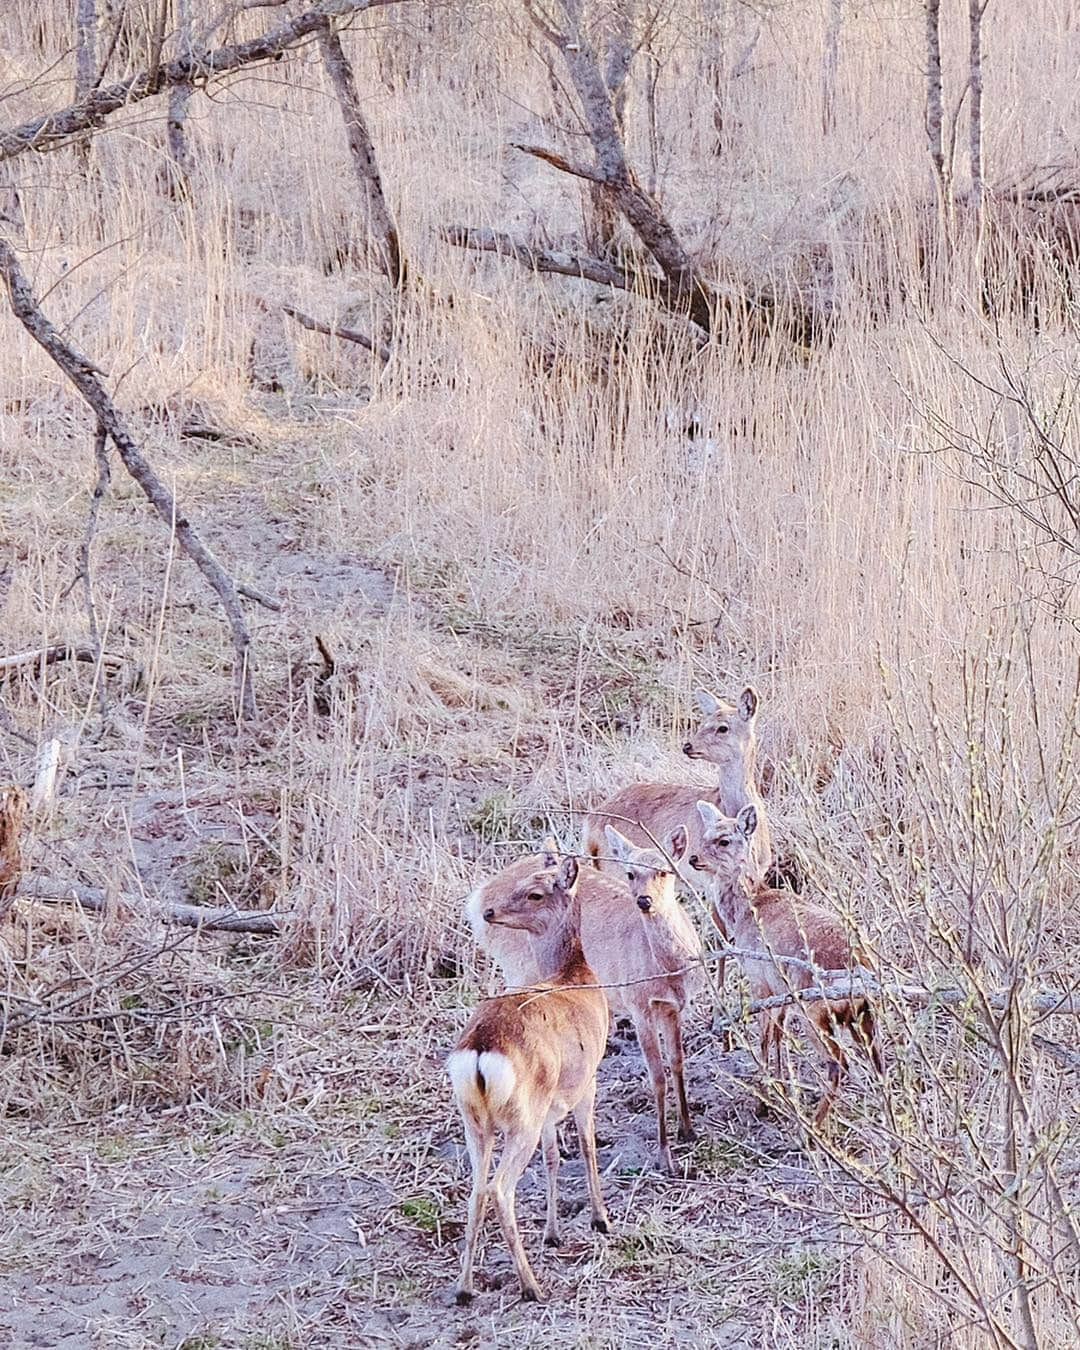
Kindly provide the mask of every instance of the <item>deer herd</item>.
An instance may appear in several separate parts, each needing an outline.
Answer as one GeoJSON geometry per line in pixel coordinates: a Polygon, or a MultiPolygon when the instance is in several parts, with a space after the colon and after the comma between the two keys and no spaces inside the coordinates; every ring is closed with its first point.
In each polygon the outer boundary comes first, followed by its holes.
{"type": "MultiPolygon", "coordinates": [[[[872,1010],[865,998],[797,1000],[826,971],[849,970],[867,960],[842,923],[827,909],[764,882],[773,857],[765,809],[755,782],[757,694],[747,687],[734,703],[701,691],[697,697],[703,721],[682,750],[717,767],[714,789],[651,782],[628,785],[585,818],[581,855],[560,852],[551,839],[540,852],[517,860],[480,885],[466,901],[466,913],[478,943],[499,967],[508,991],[481,1002],[449,1058],[448,1070],[463,1123],[473,1176],[457,1302],[472,1298],[475,1251],[489,1200],[493,1204],[525,1299],[541,1297],[516,1224],[516,1185],[540,1142],[548,1181],[545,1243],[559,1245],[557,1205],[558,1123],[573,1112],[585,1168],[594,1229],[609,1231],[597,1163],[594,1121],[597,1071],[607,1046],[610,1013],[630,1017],[647,1067],[657,1115],[657,1162],[664,1172],[677,1175],[667,1125],[668,1071],[674,1091],[680,1142],[695,1139],[684,1079],[683,1016],[704,978],[702,939],[678,896],[680,891],[708,896],[712,921],[743,969],[753,1001],[796,994],[761,1011],[761,1060],[779,1073],[786,1014],[795,1014],[822,1064],[825,1088],[812,1120],[820,1127],[834,1100],[848,1062],[837,1032],[846,1027],[882,1073],[872,1010]],[[493,1151],[501,1135],[500,1159],[491,1176],[493,1151]]],[[[724,983],[723,957],[717,967],[718,988],[724,983]]]]}

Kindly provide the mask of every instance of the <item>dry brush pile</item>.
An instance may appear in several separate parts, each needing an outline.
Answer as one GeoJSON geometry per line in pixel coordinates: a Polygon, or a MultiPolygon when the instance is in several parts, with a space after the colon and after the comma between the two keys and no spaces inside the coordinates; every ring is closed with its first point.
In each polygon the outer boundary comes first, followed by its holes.
{"type": "MultiPolygon", "coordinates": [[[[785,875],[833,908],[872,953],[890,1075],[853,1093],[842,1128],[816,1132],[791,1085],[762,1079],[761,1092],[807,1151],[814,1211],[845,1244],[838,1312],[819,1324],[857,1344],[1067,1345],[1080,1329],[1075,1178],[1077,944],[1077,442],[1075,33],[1061,7],[716,3],[535,5],[94,3],[55,1],[5,16],[0,53],[0,264],[11,300],[0,361],[0,452],[4,491],[0,734],[6,779],[38,792],[22,832],[23,886],[5,922],[3,1104],[15,1124],[127,1109],[275,1110],[325,1093],[305,1077],[324,1046],[401,1008],[417,1034],[402,1064],[431,1091],[416,1112],[450,1119],[436,1063],[484,982],[459,904],[475,882],[552,831],[569,846],[587,810],[628,781],[689,775],[678,751],[695,687],[762,690],[760,781],[785,875]]],[[[721,1017],[745,1027],[730,975],[721,1017]]]]}

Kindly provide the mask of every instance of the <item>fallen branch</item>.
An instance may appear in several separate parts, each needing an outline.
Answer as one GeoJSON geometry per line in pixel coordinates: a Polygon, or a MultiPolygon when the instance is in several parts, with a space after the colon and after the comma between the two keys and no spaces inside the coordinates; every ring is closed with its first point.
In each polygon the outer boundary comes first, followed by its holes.
{"type": "Polygon", "coordinates": [[[240,606],[236,586],[192,527],[174,496],[158,477],[135,442],[95,369],[57,330],[39,308],[10,244],[0,237],[0,273],[6,283],[13,313],[73,384],[97,416],[98,424],[107,430],[123,462],[188,557],[195,563],[221,601],[231,630],[235,657],[234,674],[238,712],[242,719],[255,715],[254,689],[249,665],[250,637],[240,606]]]}
{"type": "MultiPolygon", "coordinates": [[[[208,907],[180,902],[164,902],[159,908],[141,899],[119,896],[116,902],[130,909],[153,913],[164,922],[188,927],[275,936],[281,932],[278,916],[269,911],[248,911],[224,907],[208,907]]],[[[62,885],[43,878],[19,889],[15,899],[33,900],[51,904],[71,904],[90,912],[103,912],[108,908],[109,898],[104,890],[80,885],[62,885]]]]}
{"type": "Polygon", "coordinates": [[[163,65],[154,65],[121,82],[95,89],[73,104],[0,132],[0,162],[32,150],[45,152],[100,124],[104,117],[168,89],[205,83],[256,63],[276,59],[297,42],[320,31],[329,17],[344,17],[392,3],[397,0],[325,0],[292,19],[248,41],[183,55],[163,65]]]}
{"type": "Polygon", "coordinates": [[[389,347],[356,330],[335,325],[331,326],[316,319],[290,305],[285,305],[281,308],[287,316],[293,319],[306,329],[332,337],[336,337],[362,346],[380,358],[384,363],[389,361],[391,354],[389,347]]]}
{"type": "MultiPolygon", "coordinates": [[[[99,655],[93,648],[62,643],[17,653],[0,658],[0,674],[13,671],[24,667],[43,667],[65,660],[94,664],[99,660],[99,655]]],[[[117,673],[122,667],[119,659],[102,654],[100,658],[103,669],[110,673],[117,673]]]]}

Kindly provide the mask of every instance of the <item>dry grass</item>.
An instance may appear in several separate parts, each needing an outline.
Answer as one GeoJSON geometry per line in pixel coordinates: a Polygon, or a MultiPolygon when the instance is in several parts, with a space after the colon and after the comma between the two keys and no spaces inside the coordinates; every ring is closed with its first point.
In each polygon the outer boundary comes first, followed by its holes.
{"type": "MultiPolygon", "coordinates": [[[[923,1076],[895,1086],[892,1115],[859,1077],[831,1148],[808,1153],[796,1120],[755,1115],[754,1065],[744,1051],[721,1052],[703,1009],[687,1050],[703,1128],[683,1182],[660,1181],[647,1166],[650,1108],[634,1047],[605,1061],[600,1105],[601,1163],[618,1233],[605,1244],[573,1219],[567,1250],[537,1265],[553,1299],[538,1312],[517,1306],[497,1244],[486,1256],[491,1285],[471,1312],[446,1312],[469,1181],[441,1061],[488,975],[479,971],[459,910],[472,881],[550,828],[573,839],[580,811],[639,773],[687,774],[677,750],[693,686],[759,686],[767,802],[779,843],[870,939],[885,967],[947,982],[967,975],[949,940],[973,912],[984,980],[1001,985],[1037,901],[1038,945],[1021,953],[1024,978],[1069,989],[1076,981],[1075,557],[988,500],[940,428],[990,428],[995,400],[950,359],[1000,383],[999,359],[1026,376],[1041,414],[1076,391],[1075,317],[1052,250],[1004,240],[1003,287],[1022,248],[1026,294],[990,322],[981,309],[978,241],[961,220],[948,275],[923,256],[933,217],[922,134],[919,6],[867,4],[845,20],[835,131],[820,135],[820,6],[772,6],[748,69],[732,87],[720,159],[700,67],[712,6],[677,5],[658,30],[658,141],[649,134],[643,56],[629,100],[629,147],[692,248],[726,280],[825,295],[839,307],[831,341],[809,352],[776,337],[702,347],[640,302],[451,249],[438,229],[458,221],[573,241],[583,218],[578,187],[506,147],[515,136],[556,140],[567,121],[517,10],[385,9],[346,36],[405,250],[439,301],[395,300],[349,251],[354,198],[340,125],[312,48],[196,97],[190,119],[199,183],[190,203],[167,197],[162,108],[148,101],[95,136],[88,182],[69,151],[16,161],[28,269],[48,311],[105,370],[153,459],[232,571],[284,600],[282,616],[252,610],[261,719],[234,727],[226,635],[204,588],[119,471],[101,511],[93,567],[106,648],[123,662],[100,712],[92,668],[55,666],[4,683],[0,776],[28,784],[37,741],[56,735],[64,745],[62,791],[26,848],[31,866],[147,899],[100,920],[23,903],[4,929],[6,989],[87,1020],[27,1022],[2,1059],[5,1299],[0,1324],[21,1343],[44,1325],[50,1345],[589,1344],[931,1345],[959,1320],[921,1286],[956,1291],[910,1232],[875,1245],[859,1167],[943,1167],[902,1139],[958,1140],[948,1082],[969,1081],[973,1134],[958,1144],[970,1182],[944,1240],[970,1249],[981,1288],[1004,1278],[997,1236],[969,1213],[997,1186],[1001,1079],[960,1023],[891,1008],[883,1021],[892,1047],[923,1046],[923,1076]],[[281,941],[171,934],[152,917],[153,903],[182,896],[273,906],[289,915],[281,941]],[[283,303],[396,340],[388,368],[282,317],[283,303]],[[339,661],[330,690],[317,683],[316,632],[339,661]],[[214,442],[183,434],[193,413],[228,433],[214,442]],[[992,879],[974,907],[965,876],[992,879]]],[[[55,370],[3,319],[0,433],[5,546],[0,603],[8,650],[87,635],[81,591],[69,591],[93,476],[92,427],[55,370]]],[[[1020,181],[1074,159],[1078,95],[1065,6],[1042,3],[987,14],[989,181],[1020,181]]],[[[69,5],[54,2],[10,17],[0,62],[0,114],[9,124],[69,98],[69,5]]],[[[1053,1125],[1076,1114],[1075,1076],[1040,1058],[1026,1083],[1036,1124],[1075,1172],[1053,1125]]],[[[1039,1292],[1040,1345],[1074,1344],[1076,1307],[1039,1292]]],[[[718,24],[729,71],[758,21],[733,5],[718,24]]],[[[531,1171],[522,1187],[525,1238],[535,1249],[541,1182],[531,1171]]],[[[1022,456],[1020,422],[1004,420],[993,434],[1022,456]]],[[[948,71],[960,71],[960,24],[947,33],[948,71]]],[[[563,1192],[582,1198],[573,1162],[563,1192]]]]}

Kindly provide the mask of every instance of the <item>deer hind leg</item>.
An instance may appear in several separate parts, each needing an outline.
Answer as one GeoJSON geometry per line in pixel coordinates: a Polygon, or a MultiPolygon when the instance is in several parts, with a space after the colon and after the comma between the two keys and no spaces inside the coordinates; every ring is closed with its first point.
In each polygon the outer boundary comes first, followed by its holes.
{"type": "Polygon", "coordinates": [[[635,1014],[634,1019],[636,1034],[647,1064],[657,1115],[657,1143],[658,1161],[662,1170],[669,1175],[677,1175],[668,1140],[666,1114],[666,1078],[662,1054],[656,1027],[654,1010],[651,1004],[644,1012],[635,1014]]]}
{"type": "Polygon", "coordinates": [[[866,1051],[873,1067],[879,1077],[884,1077],[884,1064],[876,1031],[876,1023],[870,1003],[864,1001],[855,1017],[854,1026],[856,1038],[866,1051]]]}
{"type": "Polygon", "coordinates": [[[610,1231],[610,1224],[603,1197],[598,1170],[595,1131],[595,1104],[596,1086],[595,1078],[574,1109],[574,1116],[584,1163],[592,1215],[592,1228],[605,1234],[610,1231]]]}
{"type": "Polygon", "coordinates": [[[488,1177],[495,1137],[490,1127],[484,1129],[466,1112],[464,1116],[466,1142],[472,1169],[472,1188],[469,1201],[466,1232],[461,1271],[455,1294],[457,1303],[467,1303],[473,1296],[473,1267],[478,1240],[485,1216],[489,1194],[488,1177]]]}
{"type": "Polygon", "coordinates": [[[490,1188],[504,1237],[514,1263],[520,1286],[522,1298],[527,1301],[540,1301],[542,1294],[531,1268],[518,1230],[515,1208],[516,1187],[525,1168],[536,1149],[540,1136],[540,1127],[520,1133],[508,1133],[504,1143],[502,1155],[490,1188]]]}
{"type": "Polygon", "coordinates": [[[807,1019],[812,1041],[816,1043],[827,1062],[825,1066],[825,1090],[812,1119],[813,1126],[818,1127],[823,1123],[837,1096],[840,1084],[847,1070],[847,1059],[844,1051],[836,1036],[835,1013],[826,1002],[818,1006],[822,1009],[817,1016],[807,1019]]]}
{"type": "Polygon", "coordinates": [[[684,1051],[681,1022],[681,1011],[673,1003],[655,1004],[661,1023],[662,1031],[676,1092],[679,1120],[678,1138],[682,1142],[693,1142],[696,1137],[692,1122],[685,1086],[684,1071],[684,1051]]]}
{"type": "Polygon", "coordinates": [[[544,1245],[558,1247],[561,1242],[558,1221],[558,1175],[560,1156],[556,1123],[550,1117],[544,1124],[541,1136],[546,1175],[547,1214],[544,1235],[544,1245]]]}

